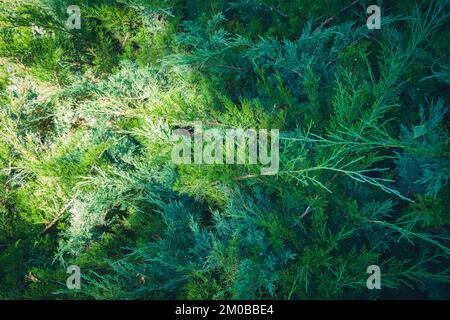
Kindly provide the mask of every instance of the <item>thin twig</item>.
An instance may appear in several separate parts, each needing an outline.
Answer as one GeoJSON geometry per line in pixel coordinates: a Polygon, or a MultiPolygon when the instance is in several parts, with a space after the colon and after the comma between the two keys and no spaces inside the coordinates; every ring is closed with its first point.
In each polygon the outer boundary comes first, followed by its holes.
{"type": "Polygon", "coordinates": [[[312,211],[312,209],[311,205],[308,205],[308,206],[302,214],[300,215],[299,220],[301,220],[302,219],[312,211]]]}
{"type": "Polygon", "coordinates": [[[52,228],[58,221],[62,216],[63,214],[78,196],[79,194],[80,193],[76,193],[71,199],[59,212],[55,218],[38,234],[41,235],[42,235],[52,228]]]}

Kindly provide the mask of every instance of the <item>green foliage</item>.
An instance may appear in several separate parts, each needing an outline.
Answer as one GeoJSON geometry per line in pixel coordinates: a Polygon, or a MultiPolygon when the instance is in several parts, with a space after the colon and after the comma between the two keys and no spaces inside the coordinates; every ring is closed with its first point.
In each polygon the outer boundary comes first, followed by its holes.
{"type": "Polygon", "coordinates": [[[449,299],[450,253],[448,108],[449,2],[441,1],[383,3],[382,29],[369,31],[365,25],[367,1],[256,1],[128,0],[113,1],[17,0],[0,4],[0,299],[27,299],[335,299],[410,298],[449,299]],[[185,129],[191,132],[198,121],[206,128],[280,129],[280,169],[276,175],[260,175],[260,165],[174,164],[171,159],[173,130],[185,129]],[[67,265],[80,265],[82,276],[81,292],[66,289],[67,265]],[[81,7],[81,30],[65,28],[67,6],[75,4],[81,7]],[[376,264],[382,271],[382,290],[367,290],[367,267],[376,264]]]}

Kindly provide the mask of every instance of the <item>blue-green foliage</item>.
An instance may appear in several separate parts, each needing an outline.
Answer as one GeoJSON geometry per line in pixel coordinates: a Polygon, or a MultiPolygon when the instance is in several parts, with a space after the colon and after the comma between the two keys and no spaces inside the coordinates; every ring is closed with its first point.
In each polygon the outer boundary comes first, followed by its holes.
{"type": "Polygon", "coordinates": [[[382,29],[369,31],[365,25],[367,1],[254,0],[222,1],[167,0],[155,1],[126,0],[72,1],[50,0],[0,4],[0,298],[189,299],[314,299],[449,298],[449,184],[448,105],[449,3],[445,1],[383,3],[382,29]],[[171,160],[173,129],[192,130],[198,120],[207,128],[280,129],[280,170],[273,176],[260,175],[260,165],[175,165],[171,160]],[[66,265],[79,265],[83,275],[81,292],[65,289],[66,265]],[[82,30],[67,30],[64,26],[68,4],[81,6],[82,30]],[[367,267],[374,264],[381,266],[383,290],[366,290],[367,267]],[[35,26],[42,28],[43,34],[36,34],[35,26]]]}

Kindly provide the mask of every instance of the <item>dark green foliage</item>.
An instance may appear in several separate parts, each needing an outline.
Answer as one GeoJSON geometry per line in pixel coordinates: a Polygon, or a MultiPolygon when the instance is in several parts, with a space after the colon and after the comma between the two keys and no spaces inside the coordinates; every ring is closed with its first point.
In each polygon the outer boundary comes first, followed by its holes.
{"type": "Polygon", "coordinates": [[[0,299],[53,299],[341,299],[404,298],[448,299],[450,278],[449,152],[448,133],[449,78],[449,3],[445,1],[397,1],[382,3],[382,29],[370,31],[366,26],[368,1],[176,0],[147,1],[133,0],[110,1],[20,0],[0,4],[0,299]],[[260,175],[261,165],[175,165],[171,160],[173,129],[191,129],[200,120],[204,128],[280,129],[280,169],[276,175],[260,175]],[[66,267],[73,264],[81,267],[83,285],[80,291],[66,289],[66,267]],[[367,290],[367,269],[371,265],[381,266],[383,290],[367,290]],[[65,28],[67,6],[77,4],[81,9],[81,30],[65,28]]]}

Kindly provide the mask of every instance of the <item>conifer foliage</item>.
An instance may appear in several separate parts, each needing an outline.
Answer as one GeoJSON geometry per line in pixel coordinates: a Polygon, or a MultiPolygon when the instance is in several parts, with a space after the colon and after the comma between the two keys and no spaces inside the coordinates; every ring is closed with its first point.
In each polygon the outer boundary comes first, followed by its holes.
{"type": "Polygon", "coordinates": [[[381,29],[369,29],[366,24],[368,1],[250,0],[95,0],[13,0],[0,3],[0,299],[317,299],[450,298],[450,221],[449,72],[450,3],[446,1],[381,1],[381,29]],[[204,128],[223,132],[228,128],[279,130],[279,171],[273,175],[261,175],[261,164],[175,164],[172,159],[174,129],[192,130],[200,121],[204,128]],[[80,266],[82,287],[77,291],[66,287],[67,266],[80,266]],[[380,266],[382,290],[367,289],[368,266],[380,266]],[[81,28],[68,28],[69,6],[80,7],[81,28]]]}

